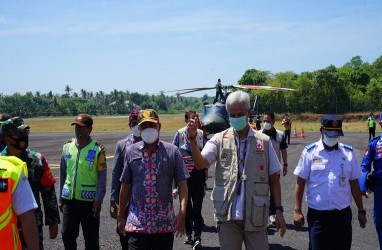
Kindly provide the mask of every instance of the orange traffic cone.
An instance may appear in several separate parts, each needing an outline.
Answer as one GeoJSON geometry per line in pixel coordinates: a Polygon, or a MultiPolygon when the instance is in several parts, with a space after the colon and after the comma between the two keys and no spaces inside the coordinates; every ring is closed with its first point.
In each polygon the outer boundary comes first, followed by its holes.
{"type": "Polygon", "coordinates": [[[304,130],[304,128],[302,128],[301,133],[301,138],[304,139],[305,139],[304,130]]]}
{"type": "Polygon", "coordinates": [[[297,138],[298,137],[296,128],[295,126],[294,131],[293,137],[297,138]]]}

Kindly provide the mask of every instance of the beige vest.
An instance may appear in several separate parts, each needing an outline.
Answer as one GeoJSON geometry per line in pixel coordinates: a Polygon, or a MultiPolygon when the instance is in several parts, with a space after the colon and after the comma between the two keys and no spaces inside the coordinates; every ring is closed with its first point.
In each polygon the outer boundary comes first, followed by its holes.
{"type": "MultiPolygon", "coordinates": [[[[268,159],[269,155],[268,149],[269,137],[261,132],[256,131],[254,136],[248,137],[248,146],[244,173],[245,183],[245,231],[258,231],[265,230],[268,223],[269,201],[269,163],[268,159]]],[[[235,193],[235,188],[238,178],[238,155],[234,132],[233,128],[230,128],[217,135],[220,143],[220,147],[218,147],[215,177],[215,184],[211,196],[214,206],[214,211],[215,219],[220,222],[230,221],[235,193]]]]}

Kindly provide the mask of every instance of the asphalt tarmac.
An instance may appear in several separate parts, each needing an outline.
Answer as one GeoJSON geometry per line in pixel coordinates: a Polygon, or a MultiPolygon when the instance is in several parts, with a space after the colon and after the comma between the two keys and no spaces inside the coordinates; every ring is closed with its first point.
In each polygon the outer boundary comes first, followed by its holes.
{"type": "MultiPolygon", "coordinates": [[[[296,179],[293,172],[303,149],[307,145],[318,140],[320,136],[319,133],[305,133],[306,138],[291,138],[291,144],[288,149],[288,159],[289,169],[288,173],[285,177],[281,177],[282,195],[282,202],[285,210],[284,215],[287,225],[287,232],[282,239],[272,225],[268,229],[270,249],[308,249],[308,236],[307,225],[302,228],[295,227],[293,223],[293,196],[296,179]]],[[[121,249],[118,236],[116,232],[116,220],[112,219],[109,214],[109,199],[113,157],[115,146],[117,141],[125,137],[125,133],[109,133],[92,133],[92,137],[102,143],[107,148],[106,153],[108,161],[108,170],[107,191],[101,211],[100,242],[101,249],[121,249]]],[[[45,154],[52,168],[53,173],[57,180],[56,189],[58,195],[58,184],[59,174],[58,165],[60,160],[62,147],[64,143],[74,135],[74,133],[32,133],[30,136],[30,149],[45,154]]],[[[372,221],[373,195],[367,199],[363,199],[365,208],[367,212],[368,223],[364,229],[360,228],[357,219],[357,209],[353,201],[352,207],[353,215],[353,234],[352,249],[361,249],[365,250],[374,249],[379,249],[377,235],[372,221]]],[[[216,225],[213,219],[213,206],[210,198],[210,194],[213,186],[214,172],[213,166],[209,171],[208,188],[203,205],[203,214],[205,225],[202,235],[202,239],[203,249],[219,249],[218,236],[216,230],[216,225]]],[[[351,145],[353,147],[359,163],[361,162],[368,139],[368,134],[364,133],[345,133],[345,136],[341,138],[341,142],[351,145]]],[[[59,225],[59,234],[57,238],[53,240],[49,239],[48,227],[44,227],[44,241],[45,249],[64,249],[61,236],[61,225],[59,225]]],[[[174,245],[174,250],[191,249],[191,245],[183,245],[183,238],[175,238],[174,245]]],[[[174,135],[173,133],[161,133],[160,138],[165,141],[171,142],[174,135]]],[[[77,241],[78,245],[78,249],[84,249],[84,242],[81,230],[77,241]]],[[[305,203],[302,210],[305,216],[307,211],[305,203]]],[[[178,199],[174,203],[178,210],[178,199]]]]}

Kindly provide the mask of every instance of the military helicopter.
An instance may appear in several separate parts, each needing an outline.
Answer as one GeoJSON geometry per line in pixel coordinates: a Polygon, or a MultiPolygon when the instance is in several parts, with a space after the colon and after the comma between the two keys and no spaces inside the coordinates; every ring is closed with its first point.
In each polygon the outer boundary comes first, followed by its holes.
{"type": "Polygon", "coordinates": [[[209,134],[214,134],[222,131],[230,127],[229,116],[226,110],[225,103],[226,99],[233,89],[240,89],[247,90],[254,98],[254,102],[253,107],[251,113],[255,113],[258,99],[258,96],[250,90],[262,90],[285,91],[293,91],[296,89],[277,87],[268,86],[252,85],[222,85],[219,78],[218,82],[215,87],[204,87],[196,88],[182,89],[170,91],[165,91],[162,93],[169,92],[176,92],[177,95],[181,95],[199,91],[203,91],[207,90],[216,89],[216,96],[212,104],[205,103],[201,112],[200,122],[205,131],[209,134]]]}

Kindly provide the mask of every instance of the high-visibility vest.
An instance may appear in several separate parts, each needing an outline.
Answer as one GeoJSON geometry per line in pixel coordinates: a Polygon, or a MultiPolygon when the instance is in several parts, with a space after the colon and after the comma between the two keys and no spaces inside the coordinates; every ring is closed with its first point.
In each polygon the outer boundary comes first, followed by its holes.
{"type": "Polygon", "coordinates": [[[68,200],[76,199],[86,201],[94,201],[96,197],[96,193],[98,184],[98,156],[102,149],[99,143],[93,140],[87,145],[79,150],[75,143],[75,139],[73,139],[66,143],[63,148],[63,156],[66,162],[66,179],[62,190],[61,197],[68,200]]]}
{"type": "Polygon", "coordinates": [[[19,182],[23,170],[27,177],[27,172],[26,163],[13,156],[2,156],[0,159],[0,227],[0,240],[2,249],[11,250],[21,249],[21,243],[19,237],[17,226],[17,216],[14,211],[12,207],[12,196],[19,182]]]}
{"type": "Polygon", "coordinates": [[[373,128],[374,126],[374,120],[371,118],[369,118],[369,128],[373,128]]]}

